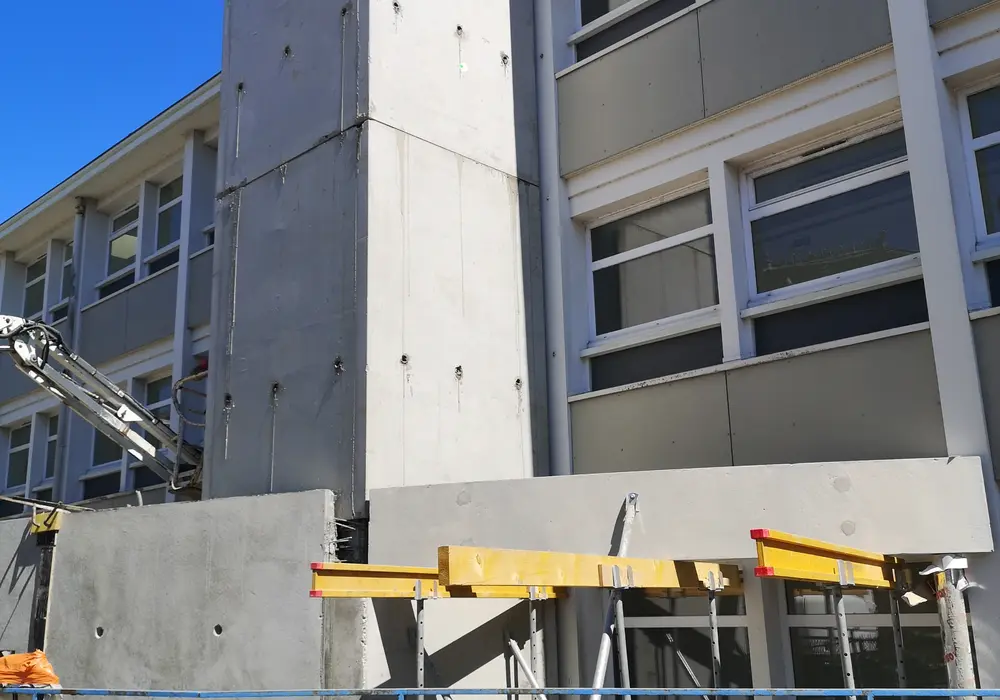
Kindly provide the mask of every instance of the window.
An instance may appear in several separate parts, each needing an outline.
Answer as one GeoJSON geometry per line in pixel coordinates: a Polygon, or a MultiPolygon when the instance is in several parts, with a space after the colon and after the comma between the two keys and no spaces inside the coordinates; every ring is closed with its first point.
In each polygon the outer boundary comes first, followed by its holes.
{"type": "Polygon", "coordinates": [[[31,423],[9,430],[8,435],[9,444],[8,449],[6,484],[7,489],[24,486],[27,480],[31,437],[31,423]]]}
{"type": "Polygon", "coordinates": [[[47,423],[46,463],[44,473],[44,479],[50,479],[54,477],[57,460],[57,455],[59,423],[59,415],[49,416],[47,423]]]}
{"type": "Polygon", "coordinates": [[[898,129],[870,137],[846,140],[813,155],[748,178],[748,250],[750,261],[751,311],[760,306],[765,313],[753,313],[758,355],[821,343],[927,321],[926,301],[919,271],[919,249],[903,131],[898,129]],[[810,295],[848,283],[854,284],[855,296],[812,301],[810,295]],[[768,302],[799,297],[798,307],[769,316],[766,312],[768,302]]]}
{"type": "MultiPolygon", "coordinates": [[[[628,655],[631,687],[668,688],[712,687],[712,656],[707,597],[680,597],[662,598],[650,596],[636,590],[624,591],[623,602],[626,619],[626,642],[628,655]]],[[[750,688],[752,683],[745,603],[743,596],[720,595],[718,599],[720,651],[724,660],[721,666],[721,686],[725,688],[750,688]]],[[[620,671],[617,667],[617,654],[615,662],[616,685],[620,685],[620,671]]]]}
{"type": "Polygon", "coordinates": [[[46,274],[47,257],[43,255],[27,267],[23,308],[23,317],[30,319],[38,319],[42,316],[44,305],[44,297],[46,274]]]}
{"type": "MultiPolygon", "coordinates": [[[[794,682],[795,686],[843,687],[838,638],[832,600],[824,591],[806,584],[788,583],[786,589],[794,682]]],[[[895,653],[888,593],[884,591],[848,589],[843,592],[857,687],[899,688],[895,665],[895,653]]],[[[904,615],[901,619],[905,665],[909,687],[946,688],[948,682],[947,671],[944,661],[936,603],[930,600],[912,608],[903,608],[904,615]]]]}
{"type": "Polygon", "coordinates": [[[205,227],[202,232],[203,238],[204,247],[209,247],[215,245],[215,228],[214,223],[205,227]]]}
{"type": "MultiPolygon", "coordinates": [[[[172,403],[171,399],[172,385],[172,377],[168,376],[159,379],[147,381],[145,391],[145,404],[152,414],[169,426],[172,403]]],[[[136,466],[134,474],[134,487],[137,489],[164,483],[162,479],[151,470],[143,466],[136,466]]],[[[163,448],[159,441],[147,433],[145,437],[158,449],[163,448]]]]}
{"type": "Polygon", "coordinates": [[[53,502],[53,488],[44,488],[36,491],[34,497],[37,500],[48,502],[53,502]]]}
{"type": "Polygon", "coordinates": [[[161,187],[158,194],[157,226],[156,237],[156,250],[160,250],[180,240],[181,226],[181,207],[183,184],[183,177],[174,180],[161,187]]]}
{"type": "Polygon", "coordinates": [[[593,390],[717,364],[722,358],[721,334],[718,330],[718,295],[711,211],[707,189],[592,229],[590,236],[594,329],[594,338],[586,354],[590,357],[593,390]]]}
{"type": "Polygon", "coordinates": [[[95,429],[92,458],[92,466],[97,467],[108,466],[114,464],[120,464],[122,457],[122,449],[120,445],[107,436],[102,432],[95,429]]]}
{"type": "Polygon", "coordinates": [[[52,322],[56,322],[66,318],[68,314],[69,302],[74,293],[73,241],[68,241],[63,248],[63,259],[59,284],[59,300],[56,306],[51,309],[51,318],[52,322]]]}
{"type": "Polygon", "coordinates": [[[111,230],[109,237],[107,268],[108,282],[100,286],[100,297],[104,298],[131,285],[135,279],[135,265],[137,249],[139,209],[138,205],[133,205],[112,219],[111,230]]]}
{"type": "Polygon", "coordinates": [[[973,189],[978,195],[978,204],[980,208],[979,232],[981,238],[1000,233],[1000,110],[1000,86],[967,96],[968,118],[968,132],[977,182],[973,189]]]}
{"type": "MultiPolygon", "coordinates": [[[[697,0],[660,0],[614,23],[601,28],[598,32],[576,43],[576,57],[578,61],[593,55],[695,4],[697,0]]],[[[581,0],[581,17],[583,26],[626,4],[628,0],[581,0]]]]}
{"type": "Polygon", "coordinates": [[[87,478],[83,480],[83,500],[88,500],[116,494],[120,491],[120,474],[117,472],[99,476],[87,478]]]}

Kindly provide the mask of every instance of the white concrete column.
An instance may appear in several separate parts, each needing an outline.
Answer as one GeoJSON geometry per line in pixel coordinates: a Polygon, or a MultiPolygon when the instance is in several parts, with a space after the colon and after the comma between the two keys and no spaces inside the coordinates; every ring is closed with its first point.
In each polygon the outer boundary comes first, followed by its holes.
{"type": "MultiPolygon", "coordinates": [[[[950,102],[937,72],[938,56],[929,24],[926,0],[888,0],[898,84],[906,139],[933,348],[948,455],[979,455],[982,459],[991,523],[995,538],[999,528],[998,511],[999,495],[994,475],[965,284],[948,163],[945,124],[950,102]]],[[[980,677],[983,687],[998,687],[1000,679],[1000,556],[993,554],[971,560],[970,577],[986,585],[986,590],[970,594],[980,677]]],[[[948,503],[942,503],[940,514],[925,514],[947,521],[948,503]]]]}
{"type": "Polygon", "coordinates": [[[38,484],[43,480],[48,448],[48,421],[50,417],[46,414],[36,413],[32,415],[31,426],[31,439],[29,455],[29,463],[25,486],[25,494],[30,496],[32,487],[38,484]]]}
{"type": "Polygon", "coordinates": [[[748,265],[742,223],[742,212],[738,171],[724,161],[711,164],[709,171],[709,180],[721,325],[723,344],[723,360],[727,362],[754,356],[755,351],[752,321],[741,318],[741,311],[747,308],[749,296],[748,265]]]}

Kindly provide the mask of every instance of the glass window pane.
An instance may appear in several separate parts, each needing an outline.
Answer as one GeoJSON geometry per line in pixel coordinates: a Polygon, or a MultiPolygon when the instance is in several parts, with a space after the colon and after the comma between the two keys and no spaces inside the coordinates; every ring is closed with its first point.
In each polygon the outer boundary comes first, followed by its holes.
{"type": "Polygon", "coordinates": [[[751,231],[758,292],[765,292],[906,256],[919,251],[909,175],[905,174],[752,222],[751,231]]]}
{"type": "MultiPolygon", "coordinates": [[[[793,671],[796,686],[844,688],[836,630],[832,628],[791,628],[793,671]]],[[[857,687],[880,688],[892,688],[899,687],[895,666],[895,651],[891,627],[849,629],[853,667],[857,687]]],[[[903,628],[904,658],[910,687],[935,688],[947,687],[947,672],[942,662],[943,651],[939,628],[903,628]]]]}
{"type": "MultiPolygon", "coordinates": [[[[631,687],[670,688],[712,687],[711,652],[710,631],[706,628],[626,628],[626,641],[629,658],[631,687]],[[689,677],[685,661],[696,679],[689,677]]],[[[752,684],[747,630],[743,627],[719,629],[720,652],[722,657],[720,686],[724,688],[751,688],[752,684]]],[[[616,685],[620,686],[620,676],[616,667],[616,685]]],[[[677,696],[663,695],[658,698],[672,698],[677,696]]]]}
{"type": "Polygon", "coordinates": [[[596,332],[602,334],[710,306],[718,302],[713,238],[709,237],[596,271],[593,274],[596,332]]]}
{"type": "Polygon", "coordinates": [[[44,281],[39,281],[26,287],[23,310],[23,315],[29,318],[41,312],[44,304],[44,281]]]}
{"type": "Polygon", "coordinates": [[[115,494],[119,492],[120,484],[120,473],[112,473],[102,476],[83,480],[83,499],[87,500],[115,494]]]}
{"type": "Polygon", "coordinates": [[[133,477],[133,488],[137,490],[159,485],[165,483],[163,479],[154,472],[148,468],[143,466],[138,466],[134,468],[133,477]]]}
{"type": "Polygon", "coordinates": [[[148,264],[148,268],[149,276],[166,269],[179,262],[179,250],[175,248],[172,252],[166,254],[156,259],[148,264]]]}
{"type": "MultiPolygon", "coordinates": [[[[623,591],[622,598],[626,617],[698,616],[707,616],[709,612],[708,596],[659,596],[636,589],[623,591]]],[[[739,595],[719,595],[718,600],[718,614],[723,615],[746,615],[744,596],[739,595]]]]}
{"type": "Polygon", "coordinates": [[[667,203],[593,229],[591,233],[592,257],[595,261],[705,226],[712,222],[709,194],[706,190],[667,203]]]}
{"type": "Polygon", "coordinates": [[[159,193],[159,206],[162,206],[176,199],[182,195],[183,181],[183,176],[172,181],[161,187],[159,193]]]}
{"type": "Polygon", "coordinates": [[[115,218],[112,223],[112,232],[117,231],[136,221],[137,221],[139,213],[138,205],[133,205],[133,206],[115,218]]]}
{"type": "Polygon", "coordinates": [[[755,201],[760,203],[859,171],[907,155],[903,129],[899,129],[777,171],[755,178],[754,183],[755,201]]]}
{"type": "Polygon", "coordinates": [[[159,213],[157,225],[157,249],[162,248],[180,239],[181,221],[181,205],[179,203],[159,213]]]}
{"type": "Polygon", "coordinates": [[[148,405],[165,401],[170,399],[172,384],[172,377],[168,376],[163,378],[148,382],[146,385],[146,399],[145,403],[148,405]]]}
{"type": "Polygon", "coordinates": [[[22,515],[24,511],[24,506],[16,503],[6,502],[0,502],[0,518],[3,518],[22,515]]]}
{"type": "Polygon", "coordinates": [[[35,499],[48,502],[52,502],[53,496],[53,490],[50,488],[36,491],[34,495],[35,499]]]}
{"type": "Polygon", "coordinates": [[[61,300],[70,298],[73,293],[73,286],[74,277],[72,265],[63,266],[61,282],[61,300]]]}
{"type": "Polygon", "coordinates": [[[92,465],[97,466],[120,461],[122,457],[122,448],[115,442],[101,432],[95,430],[92,465]]]}
{"type": "Polygon", "coordinates": [[[46,446],[46,460],[44,478],[48,479],[54,477],[57,453],[57,444],[56,440],[49,440],[46,446]]]}
{"type": "Polygon", "coordinates": [[[969,96],[968,101],[972,134],[974,138],[1000,131],[1000,87],[996,87],[969,96]]]}
{"type": "Polygon", "coordinates": [[[73,241],[66,241],[64,247],[63,260],[64,264],[71,262],[73,259],[73,241]]]}
{"type": "Polygon", "coordinates": [[[58,432],[59,424],[59,419],[58,415],[55,415],[48,418],[48,436],[53,437],[57,436],[58,432]]]}
{"type": "Polygon", "coordinates": [[[103,299],[132,285],[134,281],[134,273],[132,274],[128,274],[100,288],[99,297],[103,299]]]}
{"type": "Polygon", "coordinates": [[[28,445],[30,441],[31,431],[31,426],[28,424],[10,431],[10,445],[11,449],[28,445]]]}
{"type": "Polygon", "coordinates": [[[598,390],[718,365],[723,361],[722,335],[720,327],[716,327],[593,357],[589,361],[591,377],[591,389],[598,390]]]}
{"type": "Polygon", "coordinates": [[[29,454],[29,450],[21,450],[9,454],[6,487],[12,487],[19,486],[25,483],[27,476],[29,454]]]}
{"type": "Polygon", "coordinates": [[[133,230],[111,241],[109,248],[108,275],[110,275],[126,268],[134,263],[136,255],[137,231],[133,230]]]}
{"type": "Polygon", "coordinates": [[[976,162],[980,189],[984,208],[986,233],[1000,233],[1000,144],[976,152],[976,162]]]}
{"type": "Polygon", "coordinates": [[[42,256],[39,260],[28,266],[26,273],[26,282],[30,284],[32,282],[43,277],[46,271],[46,256],[42,256]]]}

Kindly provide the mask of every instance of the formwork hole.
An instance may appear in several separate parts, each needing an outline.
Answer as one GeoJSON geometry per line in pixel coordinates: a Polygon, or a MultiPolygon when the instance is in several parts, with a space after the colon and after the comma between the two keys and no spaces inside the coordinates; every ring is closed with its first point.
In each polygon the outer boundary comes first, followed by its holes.
{"type": "Polygon", "coordinates": [[[97,626],[95,629],[95,638],[99,639],[103,637],[105,632],[104,628],[101,626],[97,626]]]}
{"type": "Polygon", "coordinates": [[[216,624],[213,629],[214,635],[218,637],[222,635],[223,631],[223,629],[222,625],[218,624],[216,624]]]}

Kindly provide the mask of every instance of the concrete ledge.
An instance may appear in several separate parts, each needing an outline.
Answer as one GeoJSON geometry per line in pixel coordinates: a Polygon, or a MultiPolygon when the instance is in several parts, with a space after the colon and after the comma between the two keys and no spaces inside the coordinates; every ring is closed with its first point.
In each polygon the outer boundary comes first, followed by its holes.
{"type": "Polygon", "coordinates": [[[928,554],[953,551],[971,553],[992,551],[993,543],[986,505],[981,460],[977,457],[767,465],[599,474],[372,490],[369,561],[384,564],[435,565],[437,546],[450,544],[598,553],[607,553],[624,495],[631,490],[640,493],[640,511],[631,539],[630,555],[684,559],[731,560],[754,558],[755,548],[748,531],[756,527],[772,528],[856,547],[901,555],[928,554]],[[942,527],[938,514],[947,511],[948,527],[942,527]]]}

